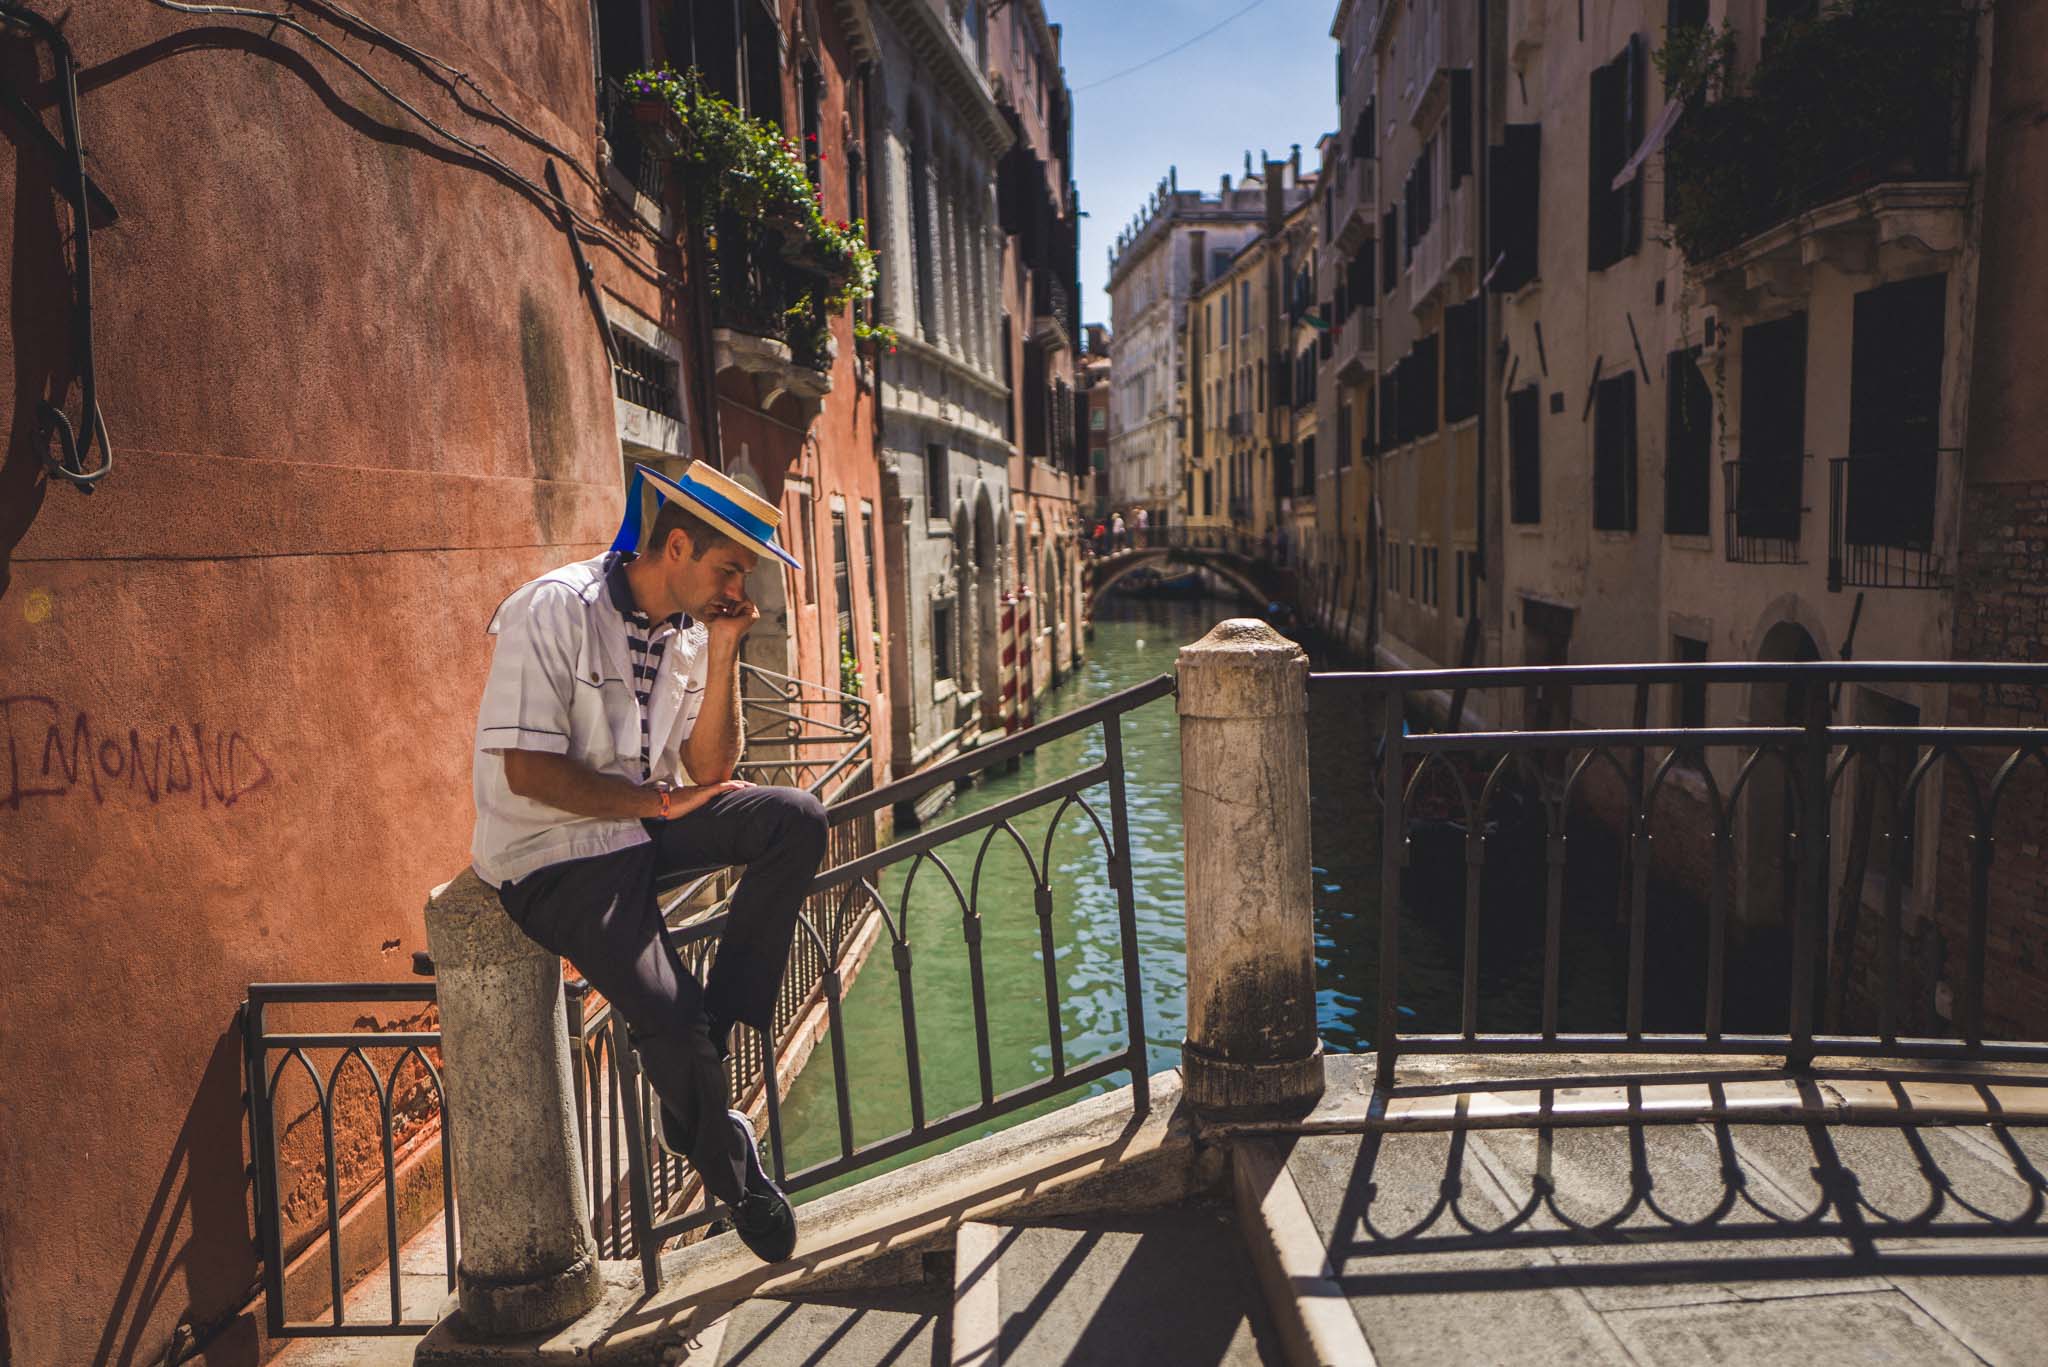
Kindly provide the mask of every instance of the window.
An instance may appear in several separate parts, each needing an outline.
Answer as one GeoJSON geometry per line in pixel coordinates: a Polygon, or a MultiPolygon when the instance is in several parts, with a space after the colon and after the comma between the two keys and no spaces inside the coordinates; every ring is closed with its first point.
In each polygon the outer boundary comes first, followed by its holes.
{"type": "Polygon", "coordinates": [[[1510,519],[1515,524],[1534,525],[1541,521],[1540,416],[1539,387],[1533,382],[1510,392],[1507,402],[1507,433],[1509,449],[1510,519]]]}
{"type": "Polygon", "coordinates": [[[667,417],[679,419],[681,415],[677,392],[676,364],[660,350],[619,326],[611,325],[611,333],[615,344],[614,389],[618,398],[667,417]]]}
{"type": "Polygon", "coordinates": [[[932,647],[933,675],[935,682],[954,678],[953,642],[953,623],[954,603],[950,600],[939,600],[932,604],[932,647]]]}
{"type": "Polygon", "coordinates": [[[844,662],[850,657],[857,661],[858,653],[855,643],[850,564],[845,511],[836,508],[831,514],[833,566],[838,651],[843,683],[845,671],[844,662]]]}
{"type": "Polygon", "coordinates": [[[1709,521],[1712,397],[1698,366],[1698,348],[1668,353],[1666,369],[1667,421],[1665,463],[1665,526],[1667,534],[1708,535],[1709,521]]]}
{"type": "Polygon", "coordinates": [[[1106,430],[1106,410],[1098,406],[1091,405],[1089,421],[1091,431],[1100,432],[1106,430]]]}
{"type": "Polygon", "coordinates": [[[1412,601],[1417,597],[1416,591],[1418,579],[1418,548],[1415,542],[1408,543],[1407,592],[1412,601]]]}
{"type": "Polygon", "coordinates": [[[1206,517],[1214,515],[1214,469],[1204,469],[1203,474],[1202,514],[1206,517]]]}
{"type": "Polygon", "coordinates": [[[814,186],[822,186],[823,146],[822,102],[824,90],[823,78],[815,62],[807,56],[800,65],[800,85],[802,149],[808,178],[814,186]]]}
{"type": "Polygon", "coordinates": [[[931,517],[944,517],[948,496],[948,451],[943,443],[929,443],[926,450],[925,468],[927,503],[927,515],[931,517]]]}
{"type": "Polygon", "coordinates": [[[1412,351],[1398,363],[1396,377],[1402,411],[1401,440],[1406,441],[1434,435],[1438,429],[1438,366],[1439,338],[1434,334],[1417,339],[1412,351]]]}
{"type": "Polygon", "coordinates": [[[877,588],[876,556],[874,533],[874,517],[872,505],[863,502],[861,506],[862,535],[866,578],[870,609],[869,628],[871,633],[879,635],[880,625],[879,598],[877,588]]]}
{"type": "Polygon", "coordinates": [[[1339,399],[1336,412],[1337,425],[1336,466],[1341,469],[1348,467],[1351,462],[1351,404],[1348,396],[1339,399]]]}
{"type": "Polygon", "coordinates": [[[808,488],[799,488],[797,515],[800,525],[798,530],[801,543],[801,557],[803,564],[803,588],[804,602],[814,604],[818,602],[817,581],[817,564],[814,546],[814,517],[812,496],[808,488]]]}
{"type": "Polygon", "coordinates": [[[931,174],[928,150],[921,121],[914,111],[910,127],[910,182],[912,230],[915,253],[914,271],[915,307],[920,335],[928,342],[936,342],[938,334],[937,312],[936,259],[932,227],[931,174]]]}
{"type": "Polygon", "coordinates": [[[1381,255],[1381,294],[1391,294],[1398,281],[1399,266],[1398,251],[1398,208],[1391,205],[1382,216],[1379,236],[1381,255]]]}
{"type": "Polygon", "coordinates": [[[1471,68],[1456,68],[1450,72],[1449,101],[1450,143],[1449,150],[1449,172],[1450,188],[1455,189],[1465,177],[1473,172],[1473,96],[1472,73],[1471,68]]]}
{"type": "Polygon", "coordinates": [[[1460,619],[1466,618],[1466,597],[1468,552],[1461,550],[1455,553],[1454,568],[1455,590],[1455,615],[1460,619]]]}
{"type": "Polygon", "coordinates": [[[1220,336],[1227,339],[1230,335],[1231,319],[1231,294],[1226,287],[1221,296],[1221,322],[1222,326],[1220,336]]]}
{"type": "MultiPolygon", "coordinates": [[[[1709,22],[1709,0],[1667,0],[1666,35],[1667,42],[1672,34],[1686,28],[1704,28],[1709,22]]],[[[1664,89],[1667,96],[1673,92],[1671,77],[1667,72],[1664,89]]]]}
{"type": "Polygon", "coordinates": [[[1480,402],[1482,350],[1481,331],[1483,296],[1476,296],[1445,309],[1444,343],[1444,418],[1446,422],[1456,422],[1477,416],[1480,402]]]}
{"type": "Polygon", "coordinates": [[[1538,276],[1540,153],[1540,124],[1506,124],[1504,142],[1488,148],[1489,182],[1488,190],[1489,250],[1496,254],[1488,266],[1486,285],[1490,291],[1505,293],[1520,289],[1538,276]]]}
{"type": "Polygon", "coordinates": [[[1859,292],[1854,299],[1850,392],[1849,467],[1841,526],[1847,545],[1932,549],[1939,438],[1946,276],[1934,273],[1859,292]]]}
{"type": "Polygon", "coordinates": [[[1316,471],[1316,449],[1314,435],[1303,437],[1300,447],[1300,461],[1301,467],[1300,492],[1304,494],[1313,494],[1315,489],[1316,471]]]}
{"type": "Polygon", "coordinates": [[[1642,88],[1643,46],[1639,35],[1631,35],[1625,50],[1611,62],[1595,70],[1591,79],[1589,132],[1588,269],[1601,270],[1633,254],[1641,244],[1642,177],[1639,173],[1619,189],[1611,188],[1614,179],[1643,138],[1642,88]]]}
{"type": "Polygon", "coordinates": [[[1732,493],[1737,538],[1781,543],[1772,547],[1730,546],[1730,554],[1795,555],[1803,497],[1804,423],[1807,358],[1807,314],[1799,312],[1777,320],[1744,328],[1741,338],[1739,456],[1736,466],[1737,483],[1732,493]]]}
{"type": "Polygon", "coordinates": [[[1240,317],[1240,335],[1249,335],[1251,328],[1251,281],[1245,280],[1240,283],[1239,307],[1240,317]]]}
{"type": "Polygon", "coordinates": [[[1594,527],[1599,530],[1632,531],[1636,530],[1636,440],[1635,371],[1629,370],[1598,383],[1595,401],[1594,430],[1594,527]]]}

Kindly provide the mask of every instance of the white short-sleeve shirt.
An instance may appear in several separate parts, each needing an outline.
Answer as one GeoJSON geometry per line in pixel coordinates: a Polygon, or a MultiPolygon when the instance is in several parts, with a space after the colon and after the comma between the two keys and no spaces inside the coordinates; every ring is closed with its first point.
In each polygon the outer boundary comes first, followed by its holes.
{"type": "MultiPolygon", "coordinates": [[[[503,751],[517,749],[566,754],[598,772],[641,782],[641,707],[635,693],[626,618],[607,587],[607,555],[563,567],[522,586],[501,604],[487,629],[497,640],[479,711],[473,761],[473,789],[476,811],[471,857],[478,877],[494,886],[521,878],[546,865],[644,844],[649,837],[638,819],[582,818],[513,793],[505,783],[503,751]]],[[[688,782],[679,753],[701,709],[707,679],[708,629],[685,618],[680,629],[663,622],[654,637],[665,644],[648,696],[649,757],[652,781],[688,782]]]]}

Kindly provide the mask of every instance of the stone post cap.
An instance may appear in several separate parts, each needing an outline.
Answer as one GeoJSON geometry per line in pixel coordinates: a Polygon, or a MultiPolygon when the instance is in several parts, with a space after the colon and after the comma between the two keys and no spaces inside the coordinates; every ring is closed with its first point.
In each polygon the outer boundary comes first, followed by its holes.
{"type": "Polygon", "coordinates": [[[526,936],[504,910],[496,890],[481,881],[472,869],[465,869],[452,880],[431,890],[425,909],[430,951],[437,967],[459,963],[473,965],[516,963],[538,957],[548,957],[544,949],[526,936]]]}
{"type": "Polygon", "coordinates": [[[1219,623],[1198,641],[1182,647],[1177,658],[1179,713],[1184,717],[1256,717],[1305,712],[1308,658],[1299,645],[1255,618],[1233,618],[1219,623]]]}

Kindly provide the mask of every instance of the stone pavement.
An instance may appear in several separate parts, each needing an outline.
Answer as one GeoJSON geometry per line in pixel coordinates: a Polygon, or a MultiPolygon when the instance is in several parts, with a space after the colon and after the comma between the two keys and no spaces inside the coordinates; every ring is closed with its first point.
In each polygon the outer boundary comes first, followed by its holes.
{"type": "MultiPolygon", "coordinates": [[[[1363,1340],[1325,1319],[1316,1359],[1383,1363],[1554,1362],[1789,1364],[2048,1361],[2048,1129],[1992,1124],[1851,1124],[1829,1119],[1825,1099],[1807,1121],[1679,1120],[1426,1129],[1344,1128],[1329,1107],[1313,1134],[1240,1136],[1240,1163],[1264,1149],[1269,1181],[1298,1194],[1294,1226],[1268,1215],[1278,1247],[1294,1240],[1293,1293],[1300,1302],[1346,1303],[1363,1340]]],[[[1285,1209],[1265,1191],[1265,1210],[1285,1209]]]]}

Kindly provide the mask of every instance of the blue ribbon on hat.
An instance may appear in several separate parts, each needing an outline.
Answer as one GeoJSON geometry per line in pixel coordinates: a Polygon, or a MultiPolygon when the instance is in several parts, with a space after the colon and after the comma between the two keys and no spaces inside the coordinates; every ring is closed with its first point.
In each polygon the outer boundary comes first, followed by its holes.
{"type": "MultiPolygon", "coordinates": [[[[765,545],[775,546],[776,528],[715,490],[686,477],[673,482],[677,488],[711,512],[729,522],[738,530],[765,545]]],[[[639,511],[645,477],[653,472],[643,465],[636,463],[626,499],[626,507],[620,528],[610,548],[612,552],[636,553],[641,535],[639,511]]],[[[656,486],[657,507],[668,499],[659,482],[656,486]]]]}

